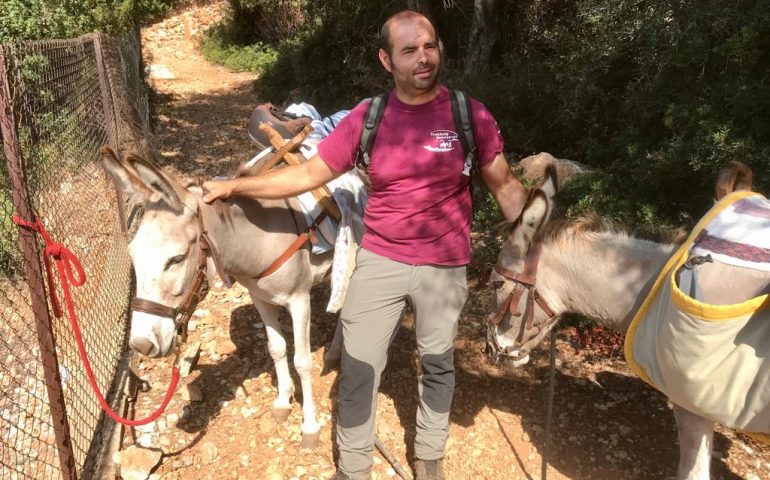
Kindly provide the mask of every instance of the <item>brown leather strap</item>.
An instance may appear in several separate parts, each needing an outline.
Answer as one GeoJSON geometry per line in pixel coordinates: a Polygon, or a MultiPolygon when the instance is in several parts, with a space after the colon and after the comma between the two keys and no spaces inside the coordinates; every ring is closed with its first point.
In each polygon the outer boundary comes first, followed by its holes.
{"type": "Polygon", "coordinates": [[[552,317],[556,315],[547,303],[544,298],[542,298],[537,290],[534,290],[534,297],[537,303],[547,316],[552,317]]]}
{"type": "Polygon", "coordinates": [[[510,295],[511,297],[509,309],[512,316],[521,316],[518,312],[518,305],[522,296],[526,289],[520,284],[516,284],[510,295]]]}
{"type": "Polygon", "coordinates": [[[513,290],[507,297],[505,301],[502,302],[494,316],[489,319],[487,323],[488,326],[495,326],[499,325],[502,321],[506,313],[511,306],[513,294],[513,290]]]}
{"type": "Polygon", "coordinates": [[[199,203],[197,214],[197,218],[199,227],[199,247],[201,250],[202,257],[199,261],[199,266],[202,265],[205,267],[206,260],[206,256],[210,256],[214,264],[217,273],[223,281],[229,286],[231,282],[228,281],[228,277],[224,271],[221,262],[221,258],[214,244],[211,240],[205,227],[203,220],[203,214],[199,203]]]}
{"type": "Polygon", "coordinates": [[[155,315],[168,317],[174,319],[177,315],[178,311],[174,308],[168,307],[159,303],[152,301],[136,297],[131,300],[130,305],[131,310],[147,313],[155,315]]]}
{"type": "Polygon", "coordinates": [[[542,250],[542,243],[538,241],[531,245],[525,260],[524,270],[520,273],[526,276],[531,277],[532,281],[530,285],[534,286],[540,257],[542,250]]]}
{"type": "Polygon", "coordinates": [[[534,275],[529,275],[525,273],[517,273],[513,275],[513,280],[525,285],[533,287],[535,286],[536,278],[534,275]]]}
{"type": "Polygon", "coordinates": [[[208,292],[208,288],[203,284],[206,283],[205,272],[205,262],[203,267],[196,270],[191,287],[181,306],[178,310],[183,315],[191,315],[199,302],[208,292]]]}
{"type": "Polygon", "coordinates": [[[317,229],[321,222],[326,219],[328,215],[324,209],[319,216],[311,223],[286,250],[282,255],[257,276],[254,278],[261,279],[270,275],[276,271],[303,246],[306,242],[314,237],[317,229]]]}
{"type": "MultiPolygon", "coordinates": [[[[200,243],[202,249],[205,255],[211,257],[217,274],[229,287],[233,283],[229,280],[229,276],[224,271],[224,269],[221,263],[221,258],[215,246],[212,242],[207,232],[203,231],[201,234],[200,243]]],[[[204,266],[205,264],[205,256],[204,258],[204,266]]]]}
{"type": "Polygon", "coordinates": [[[505,278],[512,280],[514,280],[516,273],[505,268],[498,264],[494,265],[494,270],[499,274],[505,278]]]}
{"type": "Polygon", "coordinates": [[[524,316],[523,327],[521,334],[521,340],[524,341],[529,337],[533,329],[534,323],[535,312],[534,311],[534,294],[535,288],[531,286],[527,288],[526,304],[524,316]]]}

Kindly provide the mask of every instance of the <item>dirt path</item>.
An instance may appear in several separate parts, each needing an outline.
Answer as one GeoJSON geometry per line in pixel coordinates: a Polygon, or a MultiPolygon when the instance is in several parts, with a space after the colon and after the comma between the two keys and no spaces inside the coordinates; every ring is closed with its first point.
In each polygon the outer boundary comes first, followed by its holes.
{"type": "MultiPolygon", "coordinates": [[[[161,478],[326,479],[335,471],[332,435],[336,372],[319,376],[323,348],[332,338],[336,317],[323,312],[328,294],[324,286],[314,292],[313,350],[316,396],[323,425],[320,446],[313,452],[299,450],[299,403],[285,424],[275,425],[269,413],[274,394],[272,362],[266,348],[264,328],[244,289],[237,287],[227,291],[217,287],[196,311],[188,343],[200,342],[203,350],[196,369],[183,382],[183,390],[201,393],[202,401],[187,401],[180,390],[162,420],[150,427],[136,430],[126,441],[162,449],[164,456],[156,473],[161,478]]],[[[575,349],[571,330],[560,332],[554,431],[551,439],[549,479],[655,479],[672,477],[675,471],[678,453],[673,415],[665,399],[631,374],[612,349],[575,349]]],[[[461,322],[457,348],[457,388],[451,416],[451,429],[445,464],[449,479],[540,479],[547,371],[547,349],[538,350],[529,366],[512,372],[490,365],[482,354],[483,322],[490,292],[477,286],[479,267],[474,267],[471,276],[472,293],[461,322]]],[[[252,89],[253,74],[234,73],[207,63],[184,36],[185,17],[194,32],[201,23],[209,23],[219,15],[218,5],[194,8],[144,30],[147,63],[165,65],[176,78],[155,81],[157,138],[162,163],[181,174],[212,176],[227,173],[255,153],[244,128],[249,114],[259,97],[252,89]]],[[[415,344],[411,316],[407,316],[392,349],[379,400],[377,423],[380,437],[403,465],[411,464],[416,402],[415,344]]],[[[715,439],[714,479],[770,478],[770,451],[744,436],[719,429],[715,439]]],[[[145,361],[141,370],[155,388],[139,396],[136,417],[143,416],[159,404],[169,377],[168,361],[145,361]]],[[[391,478],[395,472],[376,454],[373,478],[391,478]]]]}

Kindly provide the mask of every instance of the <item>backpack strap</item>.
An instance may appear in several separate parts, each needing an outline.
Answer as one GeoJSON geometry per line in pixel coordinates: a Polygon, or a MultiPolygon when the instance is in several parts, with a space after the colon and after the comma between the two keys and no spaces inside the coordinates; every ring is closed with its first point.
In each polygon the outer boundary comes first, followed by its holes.
{"type": "MultiPolygon", "coordinates": [[[[469,176],[475,172],[476,167],[475,160],[477,149],[474,136],[470,97],[462,91],[451,89],[451,104],[453,119],[465,157],[465,162],[462,174],[469,176]]],[[[377,131],[388,100],[388,93],[383,93],[372,98],[365,116],[365,121],[362,131],[355,163],[360,172],[367,173],[371,160],[370,155],[377,131]]]]}
{"type": "Polygon", "coordinates": [[[470,97],[463,92],[458,90],[451,89],[451,104],[453,117],[461,145],[466,156],[462,174],[469,176],[474,172],[476,167],[475,158],[477,150],[473,130],[470,97]]]}
{"type": "Polygon", "coordinates": [[[372,98],[366,113],[364,127],[363,127],[359,144],[359,150],[357,154],[355,163],[358,168],[366,174],[368,171],[370,160],[370,154],[382,116],[386,106],[389,93],[382,93],[372,98]]]}

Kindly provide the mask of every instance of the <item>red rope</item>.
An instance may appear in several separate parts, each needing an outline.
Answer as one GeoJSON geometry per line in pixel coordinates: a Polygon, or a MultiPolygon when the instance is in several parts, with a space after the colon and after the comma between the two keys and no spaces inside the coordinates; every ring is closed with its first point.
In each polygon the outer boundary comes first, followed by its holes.
{"type": "Polygon", "coordinates": [[[179,380],[179,369],[173,366],[171,384],[159,408],[148,417],[138,420],[131,420],[122,417],[111,409],[98,387],[86,351],[83,341],[70,291],[70,283],[74,286],[82,286],[86,280],[86,275],[77,257],[68,249],[59,243],[54,242],[39,219],[32,222],[27,221],[14,214],[12,218],[17,225],[27,228],[39,233],[43,238],[45,243],[44,260],[48,284],[48,290],[54,313],[57,318],[62,318],[61,305],[56,292],[50,258],[55,261],[70,321],[80,356],[84,366],[88,380],[94,392],[101,407],[107,415],[117,422],[129,426],[140,426],[156,420],[168,406],[179,380]]]}

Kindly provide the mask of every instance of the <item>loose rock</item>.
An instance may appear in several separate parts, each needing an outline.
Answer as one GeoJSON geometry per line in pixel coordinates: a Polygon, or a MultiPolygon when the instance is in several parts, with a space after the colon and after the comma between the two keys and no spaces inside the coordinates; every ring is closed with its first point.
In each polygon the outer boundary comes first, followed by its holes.
{"type": "Polygon", "coordinates": [[[160,451],[141,448],[135,446],[131,446],[120,452],[118,459],[120,467],[120,475],[125,480],[148,480],[153,469],[157,467],[160,462],[162,455],[160,451]]]}

